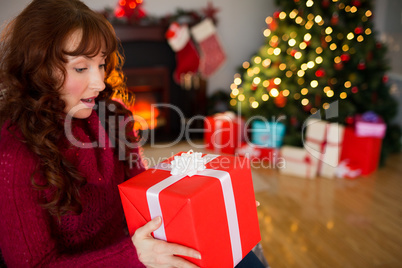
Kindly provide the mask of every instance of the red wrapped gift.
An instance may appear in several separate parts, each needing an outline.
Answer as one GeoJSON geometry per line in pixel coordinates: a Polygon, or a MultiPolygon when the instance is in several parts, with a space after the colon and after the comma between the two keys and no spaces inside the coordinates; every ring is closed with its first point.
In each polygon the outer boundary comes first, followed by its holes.
{"type": "Polygon", "coordinates": [[[156,216],[162,216],[163,222],[162,226],[153,233],[154,237],[187,246],[198,250],[202,256],[201,260],[186,258],[201,267],[217,268],[234,267],[261,239],[260,234],[249,160],[244,158],[207,154],[202,156],[199,152],[200,159],[193,161],[182,160],[181,164],[177,165],[178,156],[187,156],[192,153],[179,154],[119,185],[120,194],[130,234],[156,216]],[[176,166],[191,166],[193,162],[205,163],[204,168],[182,174],[177,172],[176,166]]]}
{"type": "Polygon", "coordinates": [[[341,161],[347,161],[348,163],[361,171],[361,175],[369,175],[377,169],[379,161],[382,142],[382,138],[372,137],[361,137],[357,136],[354,128],[350,127],[346,127],[345,129],[342,147],[341,157],[341,161]]]}
{"type": "Polygon", "coordinates": [[[242,143],[245,139],[244,130],[245,123],[243,119],[231,112],[226,112],[224,113],[220,113],[213,116],[208,116],[204,122],[204,139],[205,145],[207,150],[212,150],[217,153],[234,154],[236,148],[240,147],[242,143]]]}

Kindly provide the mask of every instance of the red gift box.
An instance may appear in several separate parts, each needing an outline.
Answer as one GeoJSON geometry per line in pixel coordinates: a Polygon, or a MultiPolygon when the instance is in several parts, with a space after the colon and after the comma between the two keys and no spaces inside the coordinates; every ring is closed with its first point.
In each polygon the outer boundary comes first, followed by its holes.
{"type": "Polygon", "coordinates": [[[250,167],[248,159],[237,157],[212,155],[208,154],[202,157],[210,160],[205,165],[206,169],[191,177],[184,175],[170,175],[170,165],[173,157],[119,185],[120,194],[130,234],[133,235],[136,229],[142,226],[156,216],[162,216],[163,222],[162,227],[153,233],[154,237],[187,246],[198,250],[203,258],[200,260],[185,257],[200,267],[217,268],[234,267],[261,239],[260,234],[250,167]]]}
{"type": "Polygon", "coordinates": [[[377,169],[379,162],[382,140],[381,138],[373,137],[361,137],[357,136],[354,128],[350,127],[346,127],[345,129],[342,147],[341,157],[341,161],[345,161],[348,162],[348,165],[360,170],[362,175],[369,175],[377,169]]]}
{"type": "Polygon", "coordinates": [[[234,154],[236,149],[241,146],[243,140],[245,140],[244,129],[245,122],[242,118],[230,112],[222,113],[212,116],[208,116],[204,122],[204,139],[205,145],[207,150],[212,150],[217,153],[234,154]]]}

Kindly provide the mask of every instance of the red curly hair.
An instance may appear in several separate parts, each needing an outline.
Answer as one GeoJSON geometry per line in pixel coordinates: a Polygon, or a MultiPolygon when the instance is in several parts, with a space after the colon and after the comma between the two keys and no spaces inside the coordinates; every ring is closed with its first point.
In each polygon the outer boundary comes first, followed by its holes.
{"type": "MultiPolygon", "coordinates": [[[[1,121],[8,120],[11,126],[15,126],[20,130],[29,149],[40,158],[40,170],[43,174],[47,183],[43,185],[38,185],[32,180],[33,185],[40,190],[52,188],[54,194],[50,202],[42,205],[53,215],[59,217],[71,212],[78,214],[82,211],[82,207],[79,196],[79,189],[86,181],[73,166],[64,159],[57,145],[64,136],[65,104],[60,97],[60,88],[64,83],[66,72],[64,65],[67,61],[66,55],[76,56],[83,55],[90,57],[95,56],[102,49],[106,57],[106,65],[105,80],[106,88],[99,97],[98,101],[112,102],[111,98],[117,91],[121,95],[127,94],[121,69],[123,59],[119,52],[119,44],[112,26],[102,15],[91,10],[84,4],[78,0],[33,0],[4,30],[1,37],[0,50],[0,79],[3,98],[0,107],[1,121]],[[82,30],[82,38],[80,43],[74,51],[64,51],[65,43],[69,36],[78,29],[82,30]],[[60,79],[60,70],[63,75],[60,79]]],[[[116,101],[115,106],[119,108],[114,111],[116,120],[119,115],[131,116],[130,112],[116,101]]],[[[118,138],[117,131],[108,130],[109,122],[103,122],[108,133],[114,133],[118,138]]],[[[131,137],[132,142],[136,137],[131,137]]],[[[109,119],[114,117],[105,116],[109,119]]]]}

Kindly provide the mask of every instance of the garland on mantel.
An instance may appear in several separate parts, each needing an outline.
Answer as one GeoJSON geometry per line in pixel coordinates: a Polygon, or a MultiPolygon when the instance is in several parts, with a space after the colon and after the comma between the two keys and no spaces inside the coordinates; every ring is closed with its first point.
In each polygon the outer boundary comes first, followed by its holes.
{"type": "Polygon", "coordinates": [[[216,26],[217,20],[216,15],[221,9],[213,6],[212,2],[208,2],[207,7],[203,8],[199,10],[191,9],[193,10],[186,10],[179,8],[172,14],[168,14],[160,17],[156,16],[149,15],[144,12],[137,16],[137,13],[135,13],[130,17],[120,17],[116,16],[116,10],[109,7],[104,9],[101,13],[114,25],[169,25],[173,22],[176,22],[180,24],[186,24],[190,26],[194,25],[200,22],[206,18],[211,18],[216,26]]]}

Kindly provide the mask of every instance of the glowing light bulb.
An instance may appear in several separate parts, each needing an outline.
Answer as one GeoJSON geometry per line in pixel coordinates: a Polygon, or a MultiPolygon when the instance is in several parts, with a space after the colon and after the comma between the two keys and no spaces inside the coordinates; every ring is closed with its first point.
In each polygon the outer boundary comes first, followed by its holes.
{"type": "Polygon", "coordinates": [[[263,101],[268,101],[269,97],[269,95],[265,93],[265,94],[262,95],[261,98],[263,101]]]}
{"type": "Polygon", "coordinates": [[[364,41],[364,37],[361,35],[360,35],[357,37],[357,41],[360,42],[364,41]]]}
{"type": "Polygon", "coordinates": [[[325,29],[325,33],[328,35],[332,33],[333,31],[334,30],[330,27],[328,27],[325,29]]]}
{"type": "Polygon", "coordinates": [[[246,61],[247,62],[243,62],[242,66],[244,69],[248,69],[250,67],[250,63],[246,61]]]}
{"type": "Polygon", "coordinates": [[[299,77],[303,77],[305,75],[305,71],[303,70],[299,70],[297,73],[297,74],[299,77]]]}
{"type": "Polygon", "coordinates": [[[317,80],[313,80],[310,82],[310,86],[313,88],[316,88],[318,85],[318,81],[317,80]]]}
{"type": "Polygon", "coordinates": [[[330,104],[328,103],[324,103],[323,106],[324,109],[328,109],[330,106],[330,104]]]}
{"type": "Polygon", "coordinates": [[[350,88],[351,86],[351,82],[350,81],[346,81],[344,84],[345,88],[350,88]]]}
{"type": "Polygon", "coordinates": [[[312,37],[310,33],[306,33],[304,36],[304,40],[308,42],[309,41],[310,41],[312,37]]]}
{"type": "Polygon", "coordinates": [[[328,43],[332,41],[332,37],[329,35],[328,34],[325,38],[325,41],[328,43]]]}
{"type": "Polygon", "coordinates": [[[365,16],[370,17],[372,14],[373,13],[369,10],[367,10],[365,14],[365,16]]]}
{"type": "Polygon", "coordinates": [[[255,109],[256,108],[260,105],[259,104],[257,101],[255,101],[251,103],[251,107],[255,109]]]}
{"type": "Polygon", "coordinates": [[[279,15],[279,18],[282,20],[286,18],[286,13],[282,11],[279,15]]]}
{"type": "Polygon", "coordinates": [[[319,23],[324,20],[322,18],[320,15],[317,15],[314,20],[316,23],[319,23]]]}
{"type": "Polygon", "coordinates": [[[301,95],[299,93],[295,93],[294,96],[295,101],[296,100],[300,99],[301,95]]]}
{"type": "Polygon", "coordinates": [[[281,84],[281,78],[278,77],[274,79],[274,84],[277,85],[281,84]]]}
{"type": "Polygon", "coordinates": [[[258,77],[256,77],[253,79],[253,83],[256,85],[258,85],[261,81],[262,80],[258,77]]]}
{"type": "Polygon", "coordinates": [[[269,37],[271,33],[271,30],[269,29],[265,29],[263,33],[263,34],[265,37],[269,37]]]}
{"type": "Polygon", "coordinates": [[[230,105],[232,106],[236,106],[237,105],[237,101],[235,99],[231,99],[233,100],[230,100],[230,105]]]}
{"type": "Polygon", "coordinates": [[[260,64],[262,60],[261,57],[258,56],[254,58],[254,62],[257,64],[260,64]]]}
{"type": "Polygon", "coordinates": [[[304,50],[307,46],[308,45],[304,42],[301,42],[299,46],[300,49],[304,50]]]}
{"type": "Polygon", "coordinates": [[[263,67],[268,68],[270,66],[271,62],[271,60],[269,59],[265,59],[262,63],[263,67]]]}
{"type": "Polygon", "coordinates": [[[234,79],[234,84],[236,85],[240,85],[242,83],[242,79],[238,77],[234,79]]]}
{"type": "Polygon", "coordinates": [[[348,40],[352,40],[354,38],[354,34],[351,32],[347,34],[347,38],[348,40]]]}
{"type": "Polygon", "coordinates": [[[288,42],[289,46],[293,47],[296,43],[296,40],[292,38],[291,40],[290,38],[288,42]]]}
{"type": "Polygon", "coordinates": [[[315,60],[317,64],[321,64],[323,62],[323,58],[320,56],[318,56],[318,58],[317,56],[315,60]]]}
{"type": "Polygon", "coordinates": [[[279,93],[278,89],[274,88],[272,88],[269,93],[272,97],[276,97],[280,94],[279,93]]]}
{"type": "Polygon", "coordinates": [[[258,67],[254,67],[253,69],[253,73],[257,75],[258,74],[260,73],[260,68],[258,67]]]}
{"type": "Polygon", "coordinates": [[[303,22],[303,18],[299,16],[297,17],[296,17],[295,21],[297,24],[301,24],[303,22]]]}
{"type": "Polygon", "coordinates": [[[299,67],[304,71],[308,69],[308,67],[306,63],[305,63],[304,63],[299,67]]]}
{"type": "Polygon", "coordinates": [[[239,102],[240,101],[244,101],[245,99],[245,95],[243,94],[239,94],[238,97],[239,102]]]}
{"type": "Polygon", "coordinates": [[[285,75],[287,75],[285,76],[289,78],[292,77],[293,73],[293,72],[289,70],[288,70],[285,75]]]}
{"type": "Polygon", "coordinates": [[[268,16],[265,21],[267,24],[271,24],[273,20],[274,19],[270,16],[268,16]]]}
{"type": "Polygon", "coordinates": [[[294,56],[296,59],[300,59],[302,57],[302,53],[298,51],[299,52],[296,52],[294,56]]]}
{"type": "Polygon", "coordinates": [[[279,66],[279,69],[282,71],[286,69],[286,64],[285,63],[281,63],[279,66]]]}
{"type": "Polygon", "coordinates": [[[306,2],[306,6],[308,7],[312,7],[314,4],[315,3],[311,0],[309,0],[306,2]]]}
{"type": "Polygon", "coordinates": [[[309,61],[307,64],[307,67],[311,69],[315,66],[315,63],[313,61],[309,61]]]}
{"type": "Polygon", "coordinates": [[[317,47],[315,51],[316,51],[317,54],[321,54],[323,52],[323,48],[321,47],[317,47]]]}
{"type": "Polygon", "coordinates": [[[335,50],[337,47],[338,46],[334,43],[333,43],[328,47],[332,50],[335,50]]]}
{"type": "Polygon", "coordinates": [[[365,31],[366,36],[367,35],[370,35],[372,32],[373,31],[369,28],[368,27],[365,31]]]}
{"type": "Polygon", "coordinates": [[[291,11],[289,15],[290,18],[293,19],[297,16],[298,12],[299,11],[295,9],[291,11]]]}
{"type": "Polygon", "coordinates": [[[309,101],[308,99],[304,98],[303,100],[302,98],[301,104],[304,106],[308,105],[309,101]]]}
{"type": "Polygon", "coordinates": [[[341,100],[342,99],[346,99],[347,97],[347,93],[346,92],[342,92],[340,95],[341,100]]]}
{"type": "Polygon", "coordinates": [[[301,91],[302,96],[303,95],[307,95],[308,93],[308,89],[307,88],[303,88],[301,91]]]}
{"type": "Polygon", "coordinates": [[[329,97],[333,97],[334,95],[334,91],[330,90],[328,90],[326,94],[328,98],[329,97]]]}
{"type": "Polygon", "coordinates": [[[342,50],[345,52],[347,52],[349,50],[349,46],[346,44],[342,46],[342,50]]]}
{"type": "Polygon", "coordinates": [[[282,95],[286,97],[289,96],[290,92],[288,89],[286,89],[282,91],[282,95]]]}
{"type": "Polygon", "coordinates": [[[274,55],[278,56],[281,52],[281,50],[278,46],[276,49],[275,47],[273,54],[274,52],[274,55]]]}
{"type": "Polygon", "coordinates": [[[262,84],[264,88],[265,87],[267,87],[271,84],[270,83],[268,80],[264,80],[262,84]]]}
{"type": "Polygon", "coordinates": [[[236,88],[237,89],[233,89],[232,92],[233,96],[236,96],[240,94],[238,93],[240,93],[238,89],[236,88]]]}

